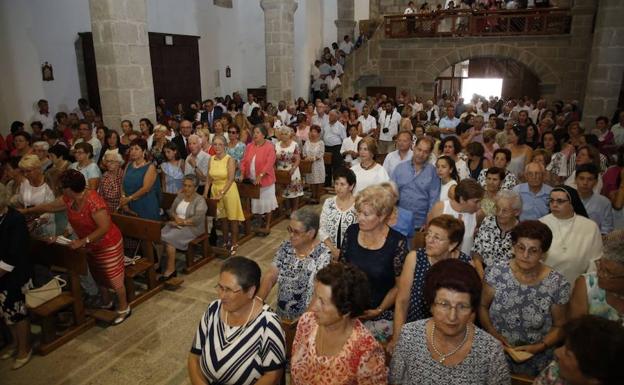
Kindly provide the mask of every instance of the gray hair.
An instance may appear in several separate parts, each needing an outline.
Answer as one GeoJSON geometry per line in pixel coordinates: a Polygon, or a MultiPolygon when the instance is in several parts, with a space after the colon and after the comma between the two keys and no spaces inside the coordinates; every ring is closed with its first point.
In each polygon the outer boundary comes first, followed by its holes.
{"type": "Polygon", "coordinates": [[[187,139],[187,143],[191,141],[191,140],[196,141],[197,141],[199,145],[202,145],[202,139],[199,135],[195,134],[191,134],[187,139]]]}
{"type": "Polygon", "coordinates": [[[319,214],[315,211],[309,208],[303,208],[295,211],[291,214],[290,219],[300,222],[303,224],[306,232],[314,229],[315,237],[318,231],[320,219],[319,214]]]}
{"type": "Polygon", "coordinates": [[[195,185],[193,186],[198,186],[198,177],[194,174],[187,174],[183,176],[183,181],[185,180],[189,180],[195,185]]]}
{"type": "Polygon", "coordinates": [[[35,148],[39,148],[43,150],[48,151],[50,147],[48,142],[44,141],[38,141],[34,142],[32,147],[35,148]]]}
{"type": "Polygon", "coordinates": [[[512,190],[508,190],[504,189],[499,191],[496,195],[494,199],[495,203],[498,203],[499,200],[506,199],[512,201],[512,208],[518,210],[522,210],[522,201],[520,195],[516,192],[512,190]]]}
{"type": "Polygon", "coordinates": [[[0,209],[3,209],[9,205],[11,198],[11,193],[10,189],[5,186],[4,184],[0,183],[0,209]]]}
{"type": "Polygon", "coordinates": [[[224,135],[219,134],[215,134],[212,139],[212,143],[216,142],[215,141],[215,140],[220,139],[223,143],[223,144],[227,145],[228,142],[224,135]]]}
{"type": "Polygon", "coordinates": [[[617,230],[610,233],[605,237],[603,245],[603,259],[610,260],[624,264],[624,230],[617,230]]]}
{"type": "Polygon", "coordinates": [[[113,160],[119,162],[117,163],[123,164],[124,160],[120,153],[119,154],[118,149],[108,149],[104,154],[103,159],[107,161],[107,158],[114,158],[113,160]]]}

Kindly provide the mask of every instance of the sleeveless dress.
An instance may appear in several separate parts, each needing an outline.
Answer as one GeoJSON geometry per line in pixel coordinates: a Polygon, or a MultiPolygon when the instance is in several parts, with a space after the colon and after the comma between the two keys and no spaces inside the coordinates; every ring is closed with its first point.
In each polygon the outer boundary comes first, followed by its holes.
{"type": "Polygon", "coordinates": [[[226,146],[226,153],[234,159],[236,163],[236,169],[235,178],[241,177],[240,164],[244,156],[245,148],[246,148],[245,143],[239,142],[233,147],[226,146]]]}
{"type": "MultiPolygon", "coordinates": [[[[149,191],[138,199],[129,203],[128,205],[131,210],[137,213],[140,218],[155,220],[160,220],[160,183],[154,182],[154,183],[149,191]]],[[[148,162],[141,167],[135,168],[132,163],[129,163],[126,170],[123,181],[123,187],[125,194],[129,196],[139,190],[143,185],[143,181],[149,167],[152,164],[148,162]]]]}
{"type": "Polygon", "coordinates": [[[520,175],[524,172],[525,162],[526,155],[524,154],[522,155],[514,158],[512,157],[507,167],[507,169],[511,172],[516,176],[520,175]]]}
{"type": "MultiPolygon", "coordinates": [[[[119,288],[123,286],[124,282],[124,266],[122,234],[116,225],[111,221],[109,229],[103,237],[86,245],[89,255],[88,261],[89,269],[95,279],[100,285],[112,288],[119,288]]],[[[79,238],[83,238],[95,231],[97,225],[92,216],[95,212],[104,209],[108,216],[107,205],[102,197],[92,190],[85,190],[85,203],[79,211],[72,207],[74,201],[64,196],[63,197],[69,222],[79,238]]]]}
{"type": "Polygon", "coordinates": [[[624,326],[624,315],[619,313],[616,309],[609,305],[606,299],[606,291],[598,286],[598,280],[596,272],[582,274],[585,279],[586,287],[587,291],[588,311],[589,314],[598,316],[610,320],[619,322],[624,326]]]}
{"type": "Polygon", "coordinates": [[[311,173],[306,175],[306,182],[309,184],[317,184],[324,183],[325,177],[325,173],[324,160],[323,158],[325,150],[323,141],[320,140],[314,143],[308,140],[303,146],[304,157],[309,157],[320,158],[312,163],[311,173]]]}
{"type": "Polygon", "coordinates": [[[165,180],[165,190],[164,192],[168,193],[177,194],[181,190],[184,174],[180,166],[181,160],[177,160],[178,164],[176,165],[169,162],[165,162],[160,165],[161,169],[163,173],[165,180]]]}
{"type": "MultiPolygon", "coordinates": [[[[294,164],[296,155],[300,154],[300,151],[296,142],[291,141],[290,145],[284,149],[279,142],[275,147],[276,153],[277,167],[276,165],[277,170],[282,170],[287,171],[291,170],[294,164]]],[[[297,168],[293,173],[291,177],[291,182],[283,191],[282,196],[285,198],[294,198],[303,196],[303,184],[299,168],[297,168]]]]}
{"type": "MultiPolygon", "coordinates": [[[[217,218],[226,218],[232,221],[244,221],[244,215],[236,183],[232,183],[226,194],[223,197],[217,204],[217,218]]],[[[211,196],[214,196],[225,187],[228,177],[228,172],[227,168],[228,160],[232,157],[226,155],[220,160],[215,157],[211,157],[210,162],[210,167],[208,171],[209,176],[212,178],[211,196]]]]}
{"type": "Polygon", "coordinates": [[[447,214],[459,219],[464,223],[465,229],[463,240],[461,246],[461,251],[467,255],[470,255],[474,240],[474,236],[477,222],[476,218],[476,214],[472,213],[462,213],[458,212],[452,208],[450,201],[445,201],[444,204],[443,214],[447,214]]]}

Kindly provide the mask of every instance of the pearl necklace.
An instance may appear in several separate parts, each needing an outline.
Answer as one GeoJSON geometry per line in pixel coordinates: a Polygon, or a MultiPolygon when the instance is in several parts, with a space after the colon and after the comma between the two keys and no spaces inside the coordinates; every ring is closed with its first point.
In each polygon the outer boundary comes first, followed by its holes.
{"type": "Polygon", "coordinates": [[[442,365],[446,359],[459,351],[463,346],[466,342],[468,338],[468,327],[466,328],[464,338],[457,347],[450,352],[446,354],[441,353],[437,348],[435,344],[435,335],[436,325],[434,321],[431,334],[431,345],[434,351],[441,358],[437,361],[442,365]]]}
{"type": "MultiPolygon", "coordinates": [[[[235,333],[231,336],[235,336],[232,340],[231,338],[224,335],[224,339],[226,343],[225,345],[228,346],[238,339],[238,338],[244,334],[244,332],[247,327],[255,308],[255,298],[254,298],[252,303],[252,307],[245,322],[238,331],[238,333],[235,333]]],[[[229,326],[228,321],[228,317],[229,313],[227,310],[225,313],[224,322],[225,326],[229,326]]]]}

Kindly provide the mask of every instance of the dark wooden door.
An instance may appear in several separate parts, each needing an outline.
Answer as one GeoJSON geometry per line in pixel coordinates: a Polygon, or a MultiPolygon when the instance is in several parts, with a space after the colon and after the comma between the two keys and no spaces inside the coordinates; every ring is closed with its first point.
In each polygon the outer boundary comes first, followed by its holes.
{"type": "Polygon", "coordinates": [[[201,87],[198,44],[198,36],[173,35],[158,33],[149,33],[149,41],[155,97],[156,101],[161,97],[165,98],[168,106],[172,111],[176,103],[182,103],[186,108],[192,101],[201,100],[201,87]],[[165,45],[165,39],[167,35],[172,36],[173,45],[165,45]]]}
{"type": "MultiPolygon", "coordinates": [[[[176,103],[182,103],[187,107],[192,101],[201,100],[201,87],[198,42],[198,36],[175,35],[149,32],[148,36],[153,78],[155,100],[161,97],[165,98],[168,107],[172,112],[176,103]],[[165,35],[173,36],[173,45],[165,45],[165,35]]],[[[88,97],[90,104],[96,111],[100,112],[101,108],[92,32],[79,33],[82,47],[88,97]]]]}

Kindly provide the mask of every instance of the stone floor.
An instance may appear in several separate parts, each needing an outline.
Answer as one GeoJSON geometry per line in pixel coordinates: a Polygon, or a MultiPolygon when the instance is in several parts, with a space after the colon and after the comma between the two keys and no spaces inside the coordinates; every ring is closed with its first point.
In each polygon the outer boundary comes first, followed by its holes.
{"type": "MultiPolygon", "coordinates": [[[[46,356],[35,356],[29,364],[17,371],[10,370],[11,361],[0,361],[0,385],[56,385],[141,384],[168,385],[189,384],[186,367],[188,352],[200,318],[209,303],[216,298],[215,284],[222,261],[216,259],[190,275],[183,276],[184,282],[177,291],[163,291],[134,310],[132,316],[119,326],[103,328],[96,326],[60,348],[46,356]]],[[[240,246],[238,255],[250,257],[257,261],[263,270],[269,265],[279,244],[288,237],[286,220],[273,227],[270,235],[265,238],[257,237],[240,246]]],[[[275,295],[274,289],[268,301],[274,305],[275,295]]]]}

